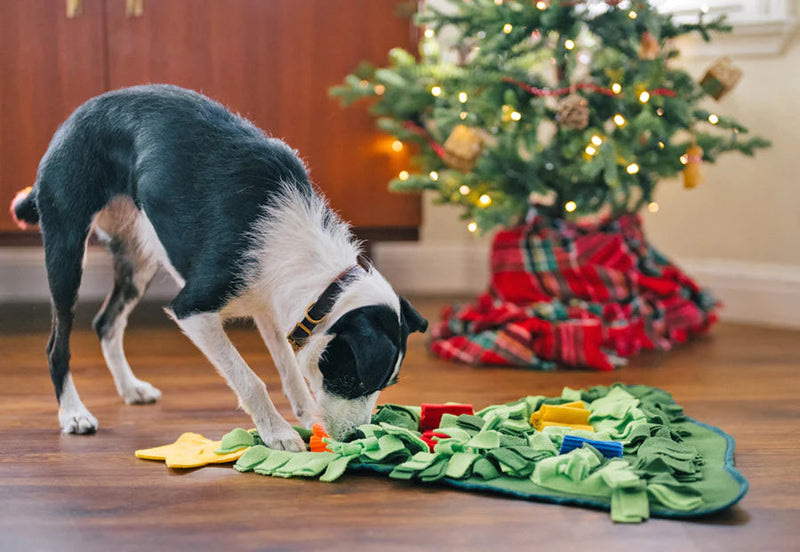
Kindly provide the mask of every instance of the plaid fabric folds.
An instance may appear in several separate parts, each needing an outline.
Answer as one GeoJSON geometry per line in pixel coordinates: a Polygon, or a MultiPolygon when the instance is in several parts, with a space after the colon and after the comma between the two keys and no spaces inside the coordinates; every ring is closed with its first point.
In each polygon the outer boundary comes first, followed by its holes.
{"type": "Polygon", "coordinates": [[[431,349],[437,356],[470,364],[516,365],[537,369],[554,369],[557,365],[611,370],[624,362],[623,358],[644,349],[666,350],[696,334],[705,332],[716,320],[717,301],[646,242],[638,215],[628,215],[612,221],[589,227],[538,216],[525,225],[498,232],[494,240],[491,257],[491,287],[472,304],[445,308],[441,322],[432,329],[431,349]]]}

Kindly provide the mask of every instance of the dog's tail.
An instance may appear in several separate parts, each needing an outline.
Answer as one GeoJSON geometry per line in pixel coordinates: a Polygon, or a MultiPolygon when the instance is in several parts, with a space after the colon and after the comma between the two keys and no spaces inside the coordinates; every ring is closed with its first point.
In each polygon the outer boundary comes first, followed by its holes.
{"type": "Polygon", "coordinates": [[[15,222],[20,229],[25,229],[33,225],[39,224],[39,214],[36,202],[36,194],[31,186],[19,191],[11,203],[10,211],[15,222]]]}

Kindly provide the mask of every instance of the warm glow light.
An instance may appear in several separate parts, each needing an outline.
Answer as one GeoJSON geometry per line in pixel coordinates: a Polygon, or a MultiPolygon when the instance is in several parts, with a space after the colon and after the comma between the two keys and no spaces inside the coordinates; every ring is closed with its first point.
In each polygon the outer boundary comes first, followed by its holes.
{"type": "Polygon", "coordinates": [[[618,94],[622,91],[622,86],[618,83],[616,82],[611,85],[611,89],[614,94],[618,94]]]}
{"type": "Polygon", "coordinates": [[[513,27],[510,23],[506,23],[503,27],[503,31],[505,34],[509,34],[512,32],[513,28],[513,27]]]}
{"type": "Polygon", "coordinates": [[[665,147],[665,146],[664,142],[660,141],[658,143],[659,149],[664,149],[665,147]]]}
{"type": "Polygon", "coordinates": [[[662,108],[658,108],[656,111],[657,115],[659,116],[663,116],[664,110],[662,108]]]}
{"type": "Polygon", "coordinates": [[[398,140],[394,140],[392,144],[392,149],[396,152],[400,152],[403,148],[403,144],[402,142],[398,140]]]}
{"type": "Polygon", "coordinates": [[[503,4],[503,0],[494,0],[495,5],[499,5],[498,6],[503,4]]]}
{"type": "Polygon", "coordinates": [[[465,120],[468,116],[468,112],[462,111],[459,115],[460,119],[465,120]]]}
{"type": "Polygon", "coordinates": [[[635,163],[630,163],[626,168],[627,173],[632,175],[638,173],[640,169],[640,167],[635,163]]]}
{"type": "Polygon", "coordinates": [[[623,126],[626,122],[624,117],[620,114],[616,114],[613,119],[614,123],[618,126],[623,126]]]}
{"type": "Polygon", "coordinates": [[[565,203],[564,208],[567,212],[573,212],[577,209],[577,204],[573,201],[569,201],[565,203]]]}
{"type": "Polygon", "coordinates": [[[564,42],[564,45],[567,50],[571,50],[574,49],[575,45],[575,43],[573,40],[569,39],[568,39],[564,42]]]}
{"type": "Polygon", "coordinates": [[[439,177],[439,175],[437,171],[431,171],[429,174],[430,179],[434,181],[438,181],[439,177]]]}
{"type": "Polygon", "coordinates": [[[521,115],[520,113],[516,111],[512,111],[509,116],[510,116],[511,119],[515,121],[519,121],[521,119],[521,115]]]}
{"type": "Polygon", "coordinates": [[[654,201],[653,201],[648,204],[648,209],[651,213],[655,213],[659,211],[659,205],[654,201]]]}
{"type": "Polygon", "coordinates": [[[378,95],[383,95],[385,91],[385,86],[381,84],[377,84],[374,88],[374,92],[378,95]]]}
{"type": "Polygon", "coordinates": [[[459,192],[463,195],[467,195],[470,193],[470,189],[469,186],[465,185],[461,185],[459,188],[459,192]]]}
{"type": "Polygon", "coordinates": [[[547,7],[548,6],[546,2],[544,1],[538,1],[536,4],[537,9],[541,10],[545,10],[547,7]]]}
{"type": "Polygon", "coordinates": [[[590,145],[585,148],[585,152],[589,155],[592,156],[596,154],[597,153],[597,149],[594,146],[590,145]]]}
{"type": "Polygon", "coordinates": [[[399,174],[399,179],[405,181],[407,181],[409,178],[409,173],[406,171],[401,171],[399,174]]]}
{"type": "Polygon", "coordinates": [[[631,19],[636,19],[638,16],[637,12],[633,10],[632,10],[628,12],[628,17],[631,19]]]}
{"type": "Polygon", "coordinates": [[[363,88],[367,87],[368,83],[369,84],[367,80],[360,80],[359,83],[359,85],[363,88]]]}
{"type": "Polygon", "coordinates": [[[714,115],[713,113],[708,116],[708,120],[712,125],[716,125],[719,121],[719,117],[715,114],[714,115]]]}
{"type": "Polygon", "coordinates": [[[463,92],[459,92],[458,97],[459,101],[462,103],[466,103],[468,98],[468,97],[467,93],[462,91],[463,92]]]}
{"type": "Polygon", "coordinates": [[[600,136],[596,135],[593,135],[591,139],[592,144],[593,144],[596,146],[600,146],[602,143],[602,139],[600,136]]]}
{"type": "Polygon", "coordinates": [[[680,162],[685,165],[687,164],[688,160],[687,154],[686,156],[685,154],[680,157],[680,162]]]}
{"type": "Polygon", "coordinates": [[[427,38],[433,38],[435,33],[433,29],[426,29],[424,32],[424,36],[427,38]]]}
{"type": "Polygon", "coordinates": [[[433,86],[431,89],[431,94],[436,97],[440,96],[440,95],[442,92],[442,90],[440,86],[433,86]]]}
{"type": "Polygon", "coordinates": [[[479,203],[482,205],[487,206],[491,204],[492,200],[490,196],[486,194],[482,194],[479,199],[479,203]]]}
{"type": "Polygon", "coordinates": [[[639,101],[642,103],[646,103],[650,100],[650,96],[649,92],[645,91],[643,91],[639,96],[639,101]]]}
{"type": "Polygon", "coordinates": [[[476,231],[478,227],[476,222],[472,221],[469,224],[468,222],[467,228],[469,232],[476,232],[476,231]]]}

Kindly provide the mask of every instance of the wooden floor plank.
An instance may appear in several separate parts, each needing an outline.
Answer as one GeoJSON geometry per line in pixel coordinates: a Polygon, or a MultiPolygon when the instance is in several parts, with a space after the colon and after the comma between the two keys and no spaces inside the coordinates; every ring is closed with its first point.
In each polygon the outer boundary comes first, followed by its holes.
{"type": "MultiPolygon", "coordinates": [[[[563,386],[580,387],[619,381],[652,385],[669,390],[692,417],[723,428],[737,439],[737,464],[752,486],[748,495],[732,510],[698,521],[651,520],[639,526],[613,525],[606,512],[544,504],[393,481],[369,475],[348,475],[335,484],[261,477],[221,467],[169,472],[162,464],[135,459],[133,450],[170,442],[186,430],[217,438],[233,427],[251,427],[248,418],[236,409],[236,398],[201,355],[156,308],[132,322],[125,342],[129,360],[137,375],[163,390],[163,401],[151,406],[125,406],[117,396],[85,314],[73,338],[72,363],[77,389],[101,426],[94,436],[61,436],[57,430],[56,405],[44,358],[47,324],[39,306],[35,312],[21,308],[0,313],[0,550],[223,550],[289,549],[437,550],[536,549],[567,550],[796,550],[800,529],[800,439],[800,332],[723,324],[711,335],[668,353],[645,353],[631,360],[630,365],[611,373],[570,370],[548,372],[470,367],[439,361],[426,354],[423,336],[412,337],[399,384],[382,393],[382,402],[410,403],[456,401],[483,405],[510,401],[526,394],[558,394],[563,386]]],[[[290,410],[269,357],[253,329],[238,327],[229,331],[245,357],[267,382],[278,408],[289,417],[290,410]]],[[[423,313],[434,321],[443,301],[418,302],[423,313]]]]}

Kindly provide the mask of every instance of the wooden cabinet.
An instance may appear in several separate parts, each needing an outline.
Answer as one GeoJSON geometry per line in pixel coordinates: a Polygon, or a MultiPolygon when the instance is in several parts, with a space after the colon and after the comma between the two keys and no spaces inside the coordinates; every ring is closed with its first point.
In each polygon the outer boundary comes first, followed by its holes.
{"type": "MultiPolygon", "coordinates": [[[[420,220],[420,198],[388,192],[386,183],[409,162],[404,154],[391,151],[390,140],[376,131],[364,105],[342,109],[326,93],[362,60],[385,63],[388,50],[395,46],[410,47],[414,39],[408,19],[396,16],[397,0],[144,0],[141,16],[129,16],[125,0],[83,0],[83,14],[71,20],[65,17],[63,0],[0,1],[0,54],[2,118],[0,126],[0,199],[6,206],[16,190],[34,181],[36,165],[58,123],[81,102],[104,90],[151,82],[166,82],[199,90],[245,116],[272,135],[285,139],[307,162],[313,180],[326,192],[335,208],[367,236],[414,235],[420,220]]],[[[0,219],[0,230],[12,230],[10,218],[0,219]]]]}

